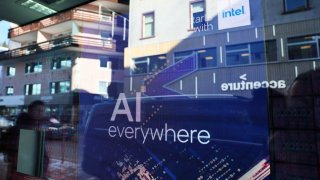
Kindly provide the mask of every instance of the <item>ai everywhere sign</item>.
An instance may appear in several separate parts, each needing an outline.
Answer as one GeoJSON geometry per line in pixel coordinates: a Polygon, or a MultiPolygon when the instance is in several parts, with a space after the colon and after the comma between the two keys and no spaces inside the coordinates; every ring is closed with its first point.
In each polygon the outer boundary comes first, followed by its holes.
{"type": "Polygon", "coordinates": [[[219,30],[232,28],[249,25],[251,24],[250,13],[250,5],[249,0],[217,0],[218,10],[218,28],[219,30]]]}

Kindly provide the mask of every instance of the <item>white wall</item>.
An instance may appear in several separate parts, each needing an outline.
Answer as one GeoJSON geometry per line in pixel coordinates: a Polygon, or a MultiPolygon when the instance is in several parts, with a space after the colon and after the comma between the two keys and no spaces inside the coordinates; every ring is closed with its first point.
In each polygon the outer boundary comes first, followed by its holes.
{"type": "MultiPolygon", "coordinates": [[[[180,39],[184,39],[188,37],[194,33],[192,31],[188,31],[190,28],[190,16],[189,12],[190,6],[190,0],[168,0],[165,2],[162,0],[130,0],[130,23],[129,32],[130,30],[129,39],[129,47],[133,47],[143,45],[158,43],[180,39]],[[142,14],[150,11],[154,11],[155,17],[155,38],[140,40],[141,36],[142,14]]],[[[212,19],[215,15],[217,11],[216,4],[214,0],[206,0],[206,15],[208,19],[212,19]]]]}

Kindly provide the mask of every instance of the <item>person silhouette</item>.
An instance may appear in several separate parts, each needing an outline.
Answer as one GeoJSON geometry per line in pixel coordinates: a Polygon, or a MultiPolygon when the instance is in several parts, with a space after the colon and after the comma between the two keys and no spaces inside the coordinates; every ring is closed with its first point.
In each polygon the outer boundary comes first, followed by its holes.
{"type": "MultiPolygon", "coordinates": [[[[9,129],[7,133],[3,137],[4,144],[4,148],[8,163],[10,164],[10,168],[8,170],[6,179],[11,180],[19,179],[23,179],[28,176],[21,173],[17,172],[17,165],[18,155],[19,143],[20,129],[35,130],[40,130],[46,119],[44,114],[45,110],[45,102],[37,100],[29,104],[27,112],[23,112],[19,114],[18,119],[17,117],[16,125],[9,129]]],[[[49,162],[49,158],[46,149],[44,153],[43,170],[44,174],[47,171],[49,162]]]]}

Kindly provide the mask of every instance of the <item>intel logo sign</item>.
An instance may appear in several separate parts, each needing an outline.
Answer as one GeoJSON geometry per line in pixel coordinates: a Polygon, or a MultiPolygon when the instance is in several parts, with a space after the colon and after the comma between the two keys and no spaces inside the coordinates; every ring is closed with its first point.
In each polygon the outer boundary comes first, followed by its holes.
{"type": "Polygon", "coordinates": [[[243,6],[242,5],[240,9],[237,9],[231,8],[231,10],[222,11],[222,17],[225,18],[231,17],[244,15],[245,13],[245,7],[243,6]]]}
{"type": "Polygon", "coordinates": [[[217,3],[218,9],[218,29],[220,30],[239,27],[244,26],[251,25],[250,1],[251,0],[216,0],[218,4],[217,3]]]}

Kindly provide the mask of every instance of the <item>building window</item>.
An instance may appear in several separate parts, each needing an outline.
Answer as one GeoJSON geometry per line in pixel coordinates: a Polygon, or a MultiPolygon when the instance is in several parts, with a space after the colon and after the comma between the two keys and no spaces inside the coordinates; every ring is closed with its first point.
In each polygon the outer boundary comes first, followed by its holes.
{"type": "Polygon", "coordinates": [[[284,0],[285,12],[291,12],[304,10],[308,8],[308,0],[284,0]]]}
{"type": "Polygon", "coordinates": [[[7,87],[6,88],[6,95],[13,95],[14,94],[14,90],[13,86],[9,86],[7,87]]]}
{"type": "Polygon", "coordinates": [[[33,73],[37,73],[42,72],[42,63],[40,62],[34,62],[30,63],[26,63],[25,68],[25,72],[26,74],[33,73]]]}
{"type": "Polygon", "coordinates": [[[274,40],[267,40],[269,41],[261,42],[257,42],[251,43],[226,46],[226,55],[227,65],[236,65],[255,64],[268,62],[272,62],[277,60],[277,52],[276,41],[274,40]]]}
{"type": "Polygon", "coordinates": [[[250,56],[249,52],[249,48],[248,44],[243,44],[241,45],[237,45],[227,46],[226,49],[226,53],[227,65],[234,65],[249,64],[249,56],[250,56]]]}
{"type": "Polygon", "coordinates": [[[193,58],[196,58],[197,62],[198,68],[202,68],[215,67],[217,66],[217,57],[216,48],[206,48],[208,49],[203,49],[188,51],[180,52],[176,52],[175,55],[175,63],[177,63],[177,62],[185,59],[191,56],[193,56],[193,58]]]}
{"type": "Polygon", "coordinates": [[[11,66],[9,66],[7,67],[7,71],[6,75],[9,76],[15,76],[16,70],[16,68],[11,66]]]}
{"type": "Polygon", "coordinates": [[[205,10],[205,5],[204,1],[200,1],[196,2],[190,3],[190,19],[191,17],[190,23],[191,29],[194,29],[196,27],[200,27],[204,24],[206,23],[205,10]]]}
{"type": "Polygon", "coordinates": [[[133,66],[131,69],[132,74],[141,74],[152,73],[160,71],[160,70],[165,68],[166,62],[166,55],[159,55],[155,56],[145,57],[134,59],[133,62],[133,66]]]}
{"type": "Polygon", "coordinates": [[[192,51],[189,51],[177,52],[173,55],[175,56],[174,59],[175,63],[177,63],[177,62],[182,60],[192,55],[193,55],[194,51],[190,50],[192,51]]]}
{"type": "Polygon", "coordinates": [[[99,81],[99,93],[103,94],[107,94],[108,92],[108,83],[103,81],[99,81]]]}
{"type": "Polygon", "coordinates": [[[108,63],[109,59],[108,57],[101,57],[99,58],[100,62],[100,67],[107,68],[108,67],[108,63]]]}
{"type": "Polygon", "coordinates": [[[24,90],[25,88],[25,95],[37,95],[41,94],[41,84],[29,84],[25,85],[24,90]]]}
{"type": "Polygon", "coordinates": [[[132,68],[132,74],[143,74],[148,73],[148,58],[138,58],[134,60],[134,64],[132,68]]]}
{"type": "Polygon", "coordinates": [[[71,57],[60,57],[52,59],[51,65],[51,69],[53,70],[60,69],[70,68],[72,64],[71,57]]]}
{"type": "Polygon", "coordinates": [[[154,16],[154,12],[150,13],[143,14],[142,20],[143,22],[142,21],[143,26],[142,31],[142,38],[144,38],[153,37],[155,34],[155,27],[154,16]]]}
{"type": "Polygon", "coordinates": [[[288,52],[289,60],[307,59],[311,59],[318,58],[319,56],[320,42],[319,44],[320,39],[320,35],[306,35],[308,36],[304,36],[298,37],[288,38],[288,52]]]}
{"type": "Polygon", "coordinates": [[[50,85],[50,94],[68,93],[70,92],[70,81],[60,81],[58,82],[51,82],[50,85]]]}
{"type": "Polygon", "coordinates": [[[217,66],[217,59],[216,48],[211,48],[207,49],[204,49],[198,50],[197,49],[196,54],[198,65],[199,68],[204,68],[213,67],[217,66]]]}

